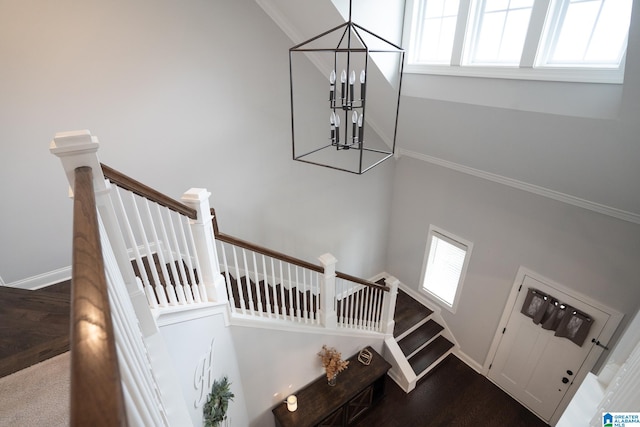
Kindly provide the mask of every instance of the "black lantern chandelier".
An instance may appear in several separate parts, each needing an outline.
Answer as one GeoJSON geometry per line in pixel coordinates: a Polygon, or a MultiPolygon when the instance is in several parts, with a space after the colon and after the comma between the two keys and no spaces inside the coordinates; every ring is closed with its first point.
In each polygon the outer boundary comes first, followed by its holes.
{"type": "Polygon", "coordinates": [[[361,174],[394,155],[404,55],[403,49],[351,21],[351,0],[349,0],[349,21],[289,49],[292,123],[293,159],[334,169],[361,174]],[[321,84],[314,69],[322,69],[325,85],[321,84]],[[365,132],[366,125],[376,132],[365,132]]]}

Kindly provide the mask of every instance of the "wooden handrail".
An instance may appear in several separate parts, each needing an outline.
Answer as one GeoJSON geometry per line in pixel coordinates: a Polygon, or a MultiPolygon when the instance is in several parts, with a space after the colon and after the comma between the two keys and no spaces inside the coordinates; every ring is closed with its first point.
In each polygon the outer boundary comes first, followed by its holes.
{"type": "Polygon", "coordinates": [[[374,288],[382,290],[386,292],[390,291],[390,288],[388,286],[369,281],[365,279],[339,272],[336,272],[336,277],[363,285],[374,288]]]}
{"type": "Polygon", "coordinates": [[[75,169],[73,221],[72,290],[71,330],[71,403],[70,426],[128,426],[127,421],[116,351],[99,231],[93,182],[93,173],[90,167],[85,166],[75,169]]]}
{"type": "Polygon", "coordinates": [[[101,164],[102,170],[105,177],[118,186],[170,209],[186,216],[192,219],[197,219],[197,211],[174,199],[169,197],[158,191],[104,164],[101,164]]]}
{"type": "MultiPolygon", "coordinates": [[[[305,268],[322,273],[324,273],[324,268],[302,260],[255,244],[229,235],[224,234],[219,231],[215,209],[211,208],[213,228],[216,239],[228,243],[259,253],[305,268]]],[[[389,287],[360,278],[339,272],[336,272],[336,277],[363,285],[385,291],[390,291],[389,287]]]]}
{"type": "Polygon", "coordinates": [[[323,267],[281,253],[252,243],[235,237],[220,233],[216,234],[216,240],[228,243],[277,259],[311,270],[322,273],[325,271],[323,267]]]}

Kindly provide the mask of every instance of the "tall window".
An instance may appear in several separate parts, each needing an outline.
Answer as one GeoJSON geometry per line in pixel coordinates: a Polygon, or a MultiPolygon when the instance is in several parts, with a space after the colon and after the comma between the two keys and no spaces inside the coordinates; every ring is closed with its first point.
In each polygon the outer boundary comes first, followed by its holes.
{"type": "Polygon", "coordinates": [[[471,47],[466,63],[474,64],[519,65],[533,8],[534,0],[485,0],[479,4],[479,13],[475,23],[475,30],[471,39],[471,47]]]}
{"type": "Polygon", "coordinates": [[[633,0],[408,0],[405,24],[405,46],[408,52],[405,71],[441,74],[454,74],[514,78],[621,83],[633,0]]]}
{"type": "Polygon", "coordinates": [[[431,225],[429,231],[423,271],[422,290],[448,309],[455,312],[461,291],[463,282],[471,251],[472,244],[431,225]]]}

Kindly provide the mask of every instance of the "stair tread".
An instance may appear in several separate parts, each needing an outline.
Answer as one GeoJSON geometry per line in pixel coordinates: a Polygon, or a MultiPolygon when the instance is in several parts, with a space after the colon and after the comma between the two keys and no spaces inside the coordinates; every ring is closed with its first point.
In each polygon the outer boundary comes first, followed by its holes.
{"type": "Polygon", "coordinates": [[[403,352],[407,356],[417,350],[420,346],[434,338],[439,333],[445,328],[431,319],[430,319],[397,343],[403,352]]]}
{"type": "Polygon", "coordinates": [[[409,363],[416,374],[418,375],[430,366],[454,346],[448,339],[441,335],[440,335],[427,346],[409,359],[409,363]]]}
{"type": "Polygon", "coordinates": [[[396,302],[396,308],[394,316],[395,325],[394,330],[394,337],[400,336],[416,324],[428,317],[433,313],[433,311],[403,291],[399,289],[396,302]]]}

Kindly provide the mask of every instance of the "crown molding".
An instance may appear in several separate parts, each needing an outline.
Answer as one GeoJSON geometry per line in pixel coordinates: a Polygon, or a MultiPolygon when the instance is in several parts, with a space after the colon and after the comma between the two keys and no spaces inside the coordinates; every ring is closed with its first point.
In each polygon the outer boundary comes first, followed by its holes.
{"type": "Polygon", "coordinates": [[[558,201],[582,208],[632,223],[640,224],[640,214],[626,211],[597,203],[553,190],[499,175],[466,166],[420,153],[402,148],[395,150],[401,155],[417,159],[480,178],[505,185],[558,201]]]}
{"type": "Polygon", "coordinates": [[[272,1],[266,0],[255,0],[256,2],[265,12],[292,41],[297,42],[303,40],[303,37],[296,27],[285,16],[280,9],[275,6],[272,1]]]}

